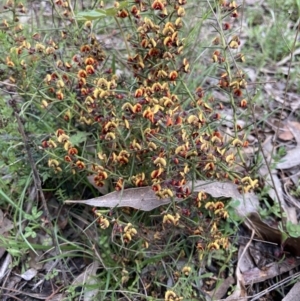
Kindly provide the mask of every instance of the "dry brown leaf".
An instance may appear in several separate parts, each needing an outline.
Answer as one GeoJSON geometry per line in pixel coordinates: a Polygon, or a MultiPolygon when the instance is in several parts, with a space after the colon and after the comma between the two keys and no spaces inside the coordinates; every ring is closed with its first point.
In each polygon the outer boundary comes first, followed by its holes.
{"type": "MultiPolygon", "coordinates": [[[[172,198],[159,199],[155,194],[151,187],[147,186],[148,187],[132,188],[126,189],[122,191],[116,191],[103,196],[98,197],[86,200],[67,200],[64,202],[68,204],[75,203],[85,204],[96,207],[106,207],[110,208],[119,207],[129,207],[144,211],[150,211],[160,206],[168,204],[172,202],[172,198]]],[[[197,181],[194,183],[189,183],[185,186],[195,193],[202,191],[216,198],[225,197],[240,201],[240,204],[236,209],[239,215],[243,217],[252,212],[256,212],[258,207],[259,202],[257,196],[253,193],[248,193],[243,195],[239,192],[238,187],[234,183],[226,182],[197,181]]],[[[174,198],[175,203],[183,201],[182,199],[174,198]]]]}
{"type": "Polygon", "coordinates": [[[291,168],[300,164],[300,125],[296,122],[288,122],[288,126],[290,130],[295,138],[297,143],[297,145],[294,149],[287,151],[287,154],[280,160],[283,162],[278,163],[276,167],[278,169],[287,169],[291,168]]]}
{"type": "Polygon", "coordinates": [[[244,282],[243,276],[238,267],[237,266],[236,273],[237,283],[234,291],[230,296],[225,299],[227,301],[247,301],[247,295],[245,287],[244,282]]]}
{"type": "MultiPolygon", "coordinates": [[[[95,285],[96,281],[95,277],[99,266],[99,261],[95,261],[89,265],[81,274],[76,277],[72,283],[72,285],[77,286],[83,286],[85,283],[89,286],[95,285]]],[[[95,289],[87,291],[84,292],[84,301],[90,301],[95,300],[95,296],[96,296],[99,290],[100,289],[95,289]]]]}
{"type": "Polygon", "coordinates": [[[235,290],[232,295],[225,299],[228,300],[232,300],[230,301],[239,300],[246,301],[247,299],[247,292],[245,286],[245,281],[242,273],[241,272],[241,264],[243,263],[243,259],[247,252],[255,234],[255,233],[252,229],[252,233],[251,237],[245,247],[240,245],[238,255],[238,261],[236,269],[236,276],[237,282],[235,290]]]}
{"type": "Polygon", "coordinates": [[[6,217],[4,215],[1,209],[0,211],[0,235],[2,236],[9,232],[10,230],[14,228],[14,226],[13,222],[6,217]]]}
{"type": "MultiPolygon", "coordinates": [[[[293,223],[297,223],[294,217],[295,215],[295,209],[288,206],[285,200],[282,187],[282,184],[278,177],[276,170],[271,170],[271,175],[268,168],[265,162],[264,162],[259,169],[259,173],[261,177],[265,179],[265,184],[271,188],[268,191],[269,196],[274,202],[279,204],[279,205],[286,214],[287,220],[293,223]]],[[[267,159],[268,164],[272,165],[272,160],[271,155],[273,147],[272,142],[272,136],[268,136],[265,140],[262,145],[262,149],[265,155],[266,161],[267,159]]]]}
{"type": "MultiPolygon", "coordinates": [[[[257,213],[252,212],[247,218],[247,220],[246,224],[250,229],[254,229],[257,235],[262,238],[266,241],[270,242],[275,243],[280,246],[281,246],[283,242],[282,239],[282,233],[278,228],[277,226],[272,226],[262,221],[258,213],[257,213]]],[[[300,242],[300,237],[297,238],[293,237],[288,237],[284,242],[284,250],[293,255],[294,256],[300,256],[300,248],[299,250],[300,242]]]]}
{"type": "Polygon", "coordinates": [[[246,250],[246,251],[242,257],[241,256],[242,253],[245,247],[241,245],[240,245],[238,253],[239,262],[239,266],[241,273],[243,273],[254,268],[255,266],[255,265],[252,258],[251,257],[249,250],[250,249],[246,250]]]}
{"type": "Polygon", "coordinates": [[[38,271],[35,269],[33,268],[31,268],[29,269],[19,276],[23,279],[27,281],[29,281],[33,279],[37,274],[38,271]]]}
{"type": "MultiPolygon", "coordinates": [[[[2,210],[0,210],[0,235],[2,236],[6,236],[9,232],[10,230],[14,228],[14,225],[12,221],[10,220],[5,216],[4,215],[2,210]]],[[[0,260],[6,251],[6,248],[4,247],[0,247],[0,260]]]]}
{"type": "Polygon", "coordinates": [[[2,280],[2,279],[6,274],[8,269],[10,269],[10,267],[9,267],[12,261],[12,257],[8,252],[7,254],[4,259],[4,260],[1,261],[0,272],[0,280],[2,280]]]}
{"type": "Polygon", "coordinates": [[[223,297],[226,293],[230,287],[231,286],[235,283],[235,278],[232,276],[230,276],[226,278],[221,284],[213,293],[213,300],[219,299],[223,297]]]}
{"type": "Polygon", "coordinates": [[[279,275],[287,272],[291,270],[300,265],[300,259],[293,259],[295,260],[287,259],[283,260],[285,261],[279,262],[275,262],[269,265],[263,270],[261,270],[257,267],[248,271],[244,272],[243,274],[245,282],[245,285],[250,285],[252,284],[266,281],[268,279],[273,278],[279,275]]]}
{"type": "Polygon", "coordinates": [[[298,122],[288,121],[288,123],[287,124],[289,129],[292,133],[296,141],[297,145],[300,145],[300,123],[298,122]]]}
{"type": "Polygon", "coordinates": [[[299,131],[300,133],[300,123],[295,121],[288,121],[286,125],[285,123],[282,128],[280,128],[279,134],[278,136],[281,140],[288,141],[293,139],[294,137],[296,140],[298,145],[300,144],[299,139],[300,141],[299,131]]]}
{"type": "Polygon", "coordinates": [[[297,282],[292,288],[288,294],[281,300],[283,301],[294,301],[299,299],[300,293],[300,282],[297,282]]]}
{"type": "Polygon", "coordinates": [[[288,169],[296,166],[300,164],[300,146],[295,147],[297,148],[287,151],[287,154],[280,160],[283,162],[278,163],[276,167],[278,169],[288,169]]]}
{"type": "Polygon", "coordinates": [[[161,200],[156,197],[155,193],[150,186],[145,187],[135,188],[126,189],[122,191],[118,191],[112,192],[103,196],[90,199],[86,200],[68,200],[64,202],[68,204],[75,203],[86,204],[95,207],[106,207],[110,208],[119,207],[129,207],[145,211],[149,211],[157,207],[167,204],[171,202],[170,198],[163,199],[161,200]]]}
{"type": "Polygon", "coordinates": [[[293,139],[294,137],[292,133],[287,125],[283,125],[283,126],[279,131],[278,138],[285,141],[289,141],[293,139]]]}

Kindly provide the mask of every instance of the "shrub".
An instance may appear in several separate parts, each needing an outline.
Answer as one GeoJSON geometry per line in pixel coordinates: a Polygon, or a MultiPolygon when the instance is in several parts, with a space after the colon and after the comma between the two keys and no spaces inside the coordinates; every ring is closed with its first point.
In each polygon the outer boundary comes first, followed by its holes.
{"type": "MultiPolygon", "coordinates": [[[[199,252],[229,248],[229,239],[221,234],[220,226],[228,217],[228,210],[222,200],[211,200],[201,191],[196,197],[186,185],[188,181],[203,180],[234,181],[244,193],[256,188],[257,183],[244,160],[241,149],[248,146],[246,130],[237,124],[237,116],[242,114],[247,107],[247,101],[244,97],[247,79],[239,65],[245,58],[239,51],[240,40],[235,31],[238,8],[235,2],[220,1],[211,11],[215,18],[216,33],[210,45],[210,56],[207,63],[214,66],[216,82],[209,86],[200,85],[192,92],[186,79],[191,67],[185,51],[186,41],[183,37],[187,0],[154,1],[121,2],[113,7],[80,13],[76,22],[73,10],[66,1],[54,1],[61,22],[68,25],[53,34],[31,33],[31,39],[25,38],[23,26],[4,20],[2,26],[9,40],[7,47],[12,46],[4,61],[7,85],[14,85],[18,95],[22,98],[21,105],[17,104],[13,108],[36,127],[30,129],[35,135],[40,148],[36,155],[40,170],[52,185],[58,181],[83,181],[90,175],[93,183],[104,193],[131,187],[151,186],[158,198],[181,198],[191,202],[192,209],[198,214],[197,218],[180,225],[190,234],[207,236],[206,240],[199,241],[197,245],[199,252]],[[101,30],[101,22],[96,22],[103,17],[114,19],[120,45],[125,45],[125,51],[121,50],[119,56],[106,50],[97,37],[97,32],[101,30]],[[213,94],[217,91],[224,97],[234,113],[230,132],[225,132],[224,124],[228,120],[223,112],[224,104],[213,94]],[[204,223],[205,229],[197,225],[202,216],[212,218],[212,222],[204,223]]],[[[163,222],[164,227],[178,227],[183,211],[175,207],[164,215],[163,222]]],[[[123,242],[129,244],[138,233],[131,223],[120,223],[123,242]]],[[[110,217],[95,210],[101,228],[108,228],[110,217]]],[[[21,13],[24,7],[15,5],[8,1],[6,9],[21,13]]],[[[189,218],[192,214],[188,209],[184,214],[189,218]]]]}

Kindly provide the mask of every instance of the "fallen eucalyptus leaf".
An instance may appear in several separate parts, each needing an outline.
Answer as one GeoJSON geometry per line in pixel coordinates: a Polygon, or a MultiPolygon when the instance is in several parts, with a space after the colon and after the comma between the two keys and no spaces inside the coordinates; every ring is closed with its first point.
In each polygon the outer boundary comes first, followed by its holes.
{"type": "Polygon", "coordinates": [[[278,169],[287,169],[291,168],[300,164],[300,155],[299,157],[300,151],[300,147],[297,146],[296,148],[291,150],[287,151],[287,153],[282,159],[281,158],[282,162],[279,162],[276,167],[278,169]]]}
{"type": "Polygon", "coordinates": [[[231,286],[235,283],[235,280],[233,276],[229,276],[229,278],[228,276],[214,292],[213,290],[213,300],[219,299],[223,297],[226,293],[230,287],[231,286]]]}
{"type": "MultiPolygon", "coordinates": [[[[271,173],[270,173],[266,162],[264,162],[259,169],[259,173],[261,177],[265,179],[266,186],[269,186],[268,194],[275,204],[278,204],[286,214],[288,220],[293,221],[295,224],[298,221],[294,219],[293,208],[289,207],[286,202],[284,196],[282,185],[278,176],[276,170],[271,170],[271,173]]],[[[272,140],[273,137],[270,134],[265,140],[262,145],[262,150],[264,153],[267,162],[271,165],[273,162],[271,155],[273,149],[272,140]]]]}
{"type": "Polygon", "coordinates": [[[140,210],[146,211],[150,211],[155,208],[172,202],[170,198],[163,199],[161,200],[156,197],[155,193],[150,186],[146,187],[134,188],[126,189],[122,191],[117,191],[109,193],[103,196],[98,197],[86,200],[68,200],[64,202],[68,204],[75,203],[86,204],[95,207],[106,207],[110,208],[119,207],[131,207],[140,210]]]}
{"type": "Polygon", "coordinates": [[[96,296],[99,290],[96,285],[97,282],[95,278],[99,267],[99,262],[95,261],[94,261],[80,274],[74,279],[72,285],[77,286],[81,286],[86,285],[88,288],[89,286],[92,288],[93,286],[97,287],[94,289],[89,289],[91,290],[86,289],[84,292],[84,301],[90,301],[95,300],[95,296],[96,296]]]}
{"type": "MultiPolygon", "coordinates": [[[[158,207],[168,204],[172,202],[172,198],[159,199],[155,194],[150,185],[146,187],[124,189],[123,191],[117,191],[98,197],[86,200],[66,200],[65,203],[69,204],[73,203],[80,204],[84,204],[96,207],[106,207],[110,208],[119,207],[129,207],[144,211],[150,211],[158,207]]],[[[259,202],[257,196],[253,193],[241,194],[238,189],[237,185],[233,183],[227,182],[196,181],[195,183],[190,182],[185,186],[195,193],[202,191],[216,198],[230,198],[239,201],[239,206],[236,207],[237,212],[241,217],[245,217],[252,212],[256,212],[258,207],[259,202]]],[[[184,199],[174,198],[174,202],[182,202],[184,199]]]]}
{"type": "Polygon", "coordinates": [[[277,276],[285,273],[295,268],[300,265],[300,260],[298,259],[294,259],[292,263],[291,259],[287,258],[282,261],[278,262],[274,262],[267,266],[266,269],[262,270],[256,267],[250,270],[243,273],[245,284],[246,285],[252,285],[255,283],[263,282],[269,279],[273,278],[277,276]]]}
{"type": "Polygon", "coordinates": [[[10,270],[10,268],[9,267],[12,261],[12,257],[11,254],[7,253],[7,254],[4,259],[1,259],[0,272],[0,279],[1,281],[3,277],[7,274],[8,270],[10,270]]]}
{"type": "Polygon", "coordinates": [[[295,138],[297,145],[294,149],[287,151],[287,154],[282,158],[282,162],[278,163],[276,168],[279,169],[287,169],[291,168],[300,164],[300,155],[299,157],[300,149],[300,131],[298,123],[288,122],[288,127],[292,133],[295,138]]]}
{"type": "Polygon", "coordinates": [[[247,217],[247,221],[246,225],[251,229],[254,229],[256,234],[260,237],[266,241],[272,242],[284,247],[284,251],[286,251],[294,256],[300,256],[300,251],[299,247],[300,243],[300,237],[293,237],[279,230],[278,225],[273,227],[269,225],[261,219],[258,213],[253,212],[247,217]]]}
{"type": "Polygon", "coordinates": [[[23,279],[27,281],[29,281],[33,279],[37,274],[37,270],[33,268],[31,268],[29,269],[21,275],[19,276],[23,279]]]}

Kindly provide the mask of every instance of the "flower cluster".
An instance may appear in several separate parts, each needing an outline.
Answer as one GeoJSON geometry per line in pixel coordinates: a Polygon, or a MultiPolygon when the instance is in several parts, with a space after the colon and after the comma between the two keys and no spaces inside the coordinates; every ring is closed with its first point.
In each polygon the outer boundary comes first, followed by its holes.
{"type": "MultiPolygon", "coordinates": [[[[92,25],[90,21],[85,26],[89,34],[89,42],[81,45],[70,61],[56,60],[57,71],[47,74],[44,81],[49,98],[65,103],[63,116],[68,128],[71,123],[78,123],[90,128],[96,136],[96,147],[94,151],[98,160],[92,162],[86,158],[79,160],[78,156],[85,157],[79,149],[75,148],[69,140],[63,146],[65,153],[62,159],[71,166],[71,171],[83,170],[94,175],[94,185],[101,187],[107,185],[116,190],[126,187],[139,187],[151,184],[158,198],[167,198],[171,197],[186,198],[192,193],[185,185],[187,181],[199,177],[213,179],[229,179],[235,180],[238,174],[234,172],[237,148],[246,146],[246,142],[238,136],[226,140],[218,127],[220,115],[217,111],[223,107],[200,87],[194,93],[189,95],[177,87],[189,70],[189,62],[183,55],[184,39],[180,37],[180,31],[183,25],[182,18],[185,14],[184,6],[187,1],[176,1],[171,5],[164,1],[154,1],[151,6],[145,4],[133,5],[129,10],[123,9],[117,15],[125,23],[130,14],[136,23],[136,31],[126,39],[134,53],[128,53],[127,63],[135,79],[135,83],[129,87],[109,69],[105,71],[102,66],[107,56],[92,33],[92,25]],[[76,73],[76,81],[70,78],[76,73]]],[[[233,79],[230,74],[223,73],[220,80],[220,87],[230,90],[236,96],[239,90],[246,86],[246,82],[241,73],[233,79]]],[[[58,136],[43,142],[43,146],[55,148],[62,138],[58,136]]],[[[222,54],[215,51],[212,60],[221,64],[223,60],[222,54]]],[[[234,48],[239,38],[233,37],[229,47],[234,48]]],[[[52,165],[55,172],[59,172],[60,161],[52,165]]],[[[48,53],[47,48],[37,47],[40,52],[48,53]]],[[[47,101],[43,98],[40,105],[47,107],[47,101]]],[[[227,10],[232,10],[235,6],[231,4],[227,10]]]]}
{"type": "Polygon", "coordinates": [[[137,230],[135,229],[131,223],[129,223],[124,227],[123,240],[125,243],[129,243],[132,239],[134,235],[135,236],[137,234],[137,230]]]}
{"type": "MultiPolygon", "coordinates": [[[[190,71],[190,63],[185,54],[185,40],[182,36],[187,0],[152,0],[130,2],[121,8],[115,3],[116,18],[126,46],[126,53],[120,51],[124,57],[119,61],[104,49],[95,33],[96,22],[86,21],[82,26],[84,36],[71,36],[67,29],[61,31],[60,35],[52,38],[35,33],[30,40],[22,36],[23,27],[19,24],[14,25],[6,20],[2,20],[2,26],[16,43],[4,60],[10,84],[18,85],[24,94],[33,95],[43,115],[55,117],[56,129],[49,135],[44,135],[40,145],[49,160],[45,164],[57,178],[70,174],[82,178],[92,178],[93,185],[106,191],[119,191],[129,187],[151,186],[158,199],[173,198],[187,199],[184,205],[175,206],[162,214],[162,231],[168,232],[175,227],[186,234],[200,237],[196,246],[200,258],[207,252],[229,249],[230,241],[222,232],[222,224],[230,217],[225,201],[211,199],[204,191],[194,195],[187,183],[199,179],[203,180],[234,181],[244,193],[257,189],[258,183],[245,169],[241,150],[248,146],[245,133],[240,125],[234,124],[232,132],[226,134],[222,125],[222,111],[225,107],[206,87],[200,86],[191,92],[185,83],[185,77],[190,71]],[[38,91],[28,93],[31,86],[29,74],[42,78],[38,91]],[[121,76],[115,71],[125,66],[126,72],[121,76]],[[68,45],[68,52],[61,54],[61,45],[68,45]],[[35,68],[43,70],[36,75],[35,68]]],[[[220,11],[224,14],[222,30],[229,34],[216,36],[212,41],[213,49],[208,58],[210,64],[217,66],[217,79],[215,89],[224,93],[235,111],[243,112],[248,103],[244,97],[247,80],[246,75],[234,65],[246,59],[240,51],[240,37],[229,32],[239,14],[236,2],[223,0],[219,4],[220,11]]],[[[93,209],[95,219],[101,229],[107,229],[112,221],[113,231],[126,245],[133,241],[138,244],[140,239],[137,227],[130,223],[120,224],[99,210],[93,209]]],[[[54,4],[62,20],[68,24],[76,21],[69,1],[55,0],[54,4]]],[[[183,300],[175,292],[168,290],[165,294],[165,300],[183,300]]],[[[192,268],[185,266],[178,275],[189,276],[192,268]]],[[[128,272],[123,269],[122,284],[128,281],[128,272]]],[[[21,14],[27,11],[22,5],[16,5],[17,12],[21,14]]],[[[158,230],[153,236],[154,241],[161,239],[162,235],[158,230]]],[[[11,9],[14,1],[8,0],[5,9],[11,9]]],[[[149,243],[141,240],[140,246],[147,248],[149,243]]]]}
{"type": "MultiPolygon", "coordinates": [[[[199,178],[225,180],[231,180],[240,185],[242,191],[247,192],[257,187],[257,181],[240,172],[239,149],[248,145],[243,135],[237,132],[231,137],[225,136],[220,129],[220,115],[223,105],[206,92],[203,88],[199,87],[192,93],[184,89],[182,83],[185,74],[189,72],[190,65],[183,53],[185,41],[181,36],[186,1],[161,1],[153,1],[150,6],[143,2],[134,5],[130,8],[123,8],[116,14],[125,24],[130,15],[136,26],[133,34],[128,35],[126,42],[129,45],[126,64],[134,77],[134,83],[126,81],[116,75],[111,68],[105,69],[104,65],[108,57],[93,32],[93,25],[91,21],[85,22],[86,39],[82,38],[80,46],[76,41],[74,53],[70,53],[62,60],[57,54],[58,44],[57,40],[50,38],[43,43],[40,34],[33,34],[32,44],[20,36],[15,36],[16,46],[11,49],[11,54],[6,57],[6,64],[12,70],[12,74],[21,68],[24,73],[30,63],[24,59],[29,55],[34,56],[35,63],[49,57],[55,61],[55,68],[45,74],[40,96],[40,107],[44,110],[58,110],[61,126],[53,136],[44,140],[42,146],[49,155],[48,166],[57,174],[67,170],[74,174],[82,172],[93,176],[93,183],[99,187],[107,186],[111,190],[120,190],[127,187],[138,187],[151,185],[158,198],[187,198],[192,193],[185,185],[187,181],[199,178]],[[80,144],[74,143],[72,137],[81,126],[89,131],[95,146],[92,150],[92,156],[87,156],[80,144]]],[[[238,100],[241,108],[246,108],[247,102],[242,96],[246,83],[245,76],[240,69],[233,74],[228,67],[227,49],[237,52],[240,44],[239,36],[230,36],[225,49],[213,50],[212,62],[220,65],[220,70],[224,69],[219,78],[219,87],[232,96],[234,101],[238,100]]],[[[223,1],[220,6],[224,12],[229,13],[234,20],[238,16],[236,3],[223,1]]],[[[215,215],[221,218],[227,218],[228,214],[225,209],[208,203],[204,207],[213,211],[215,215]]],[[[178,224],[179,217],[168,214],[164,218],[164,223],[178,224]]],[[[66,1],[54,1],[60,9],[71,11],[66,1]]],[[[206,198],[205,194],[198,194],[196,205],[199,209],[202,201],[206,198]]],[[[216,37],[212,43],[217,47],[221,42],[220,37],[216,37]]],[[[68,33],[62,31],[60,39],[68,39],[68,33]]],[[[229,30],[231,26],[228,22],[223,24],[223,30],[229,30]]],[[[240,53],[235,54],[242,62],[245,57],[240,53]]],[[[12,75],[9,80],[15,81],[12,75]]]]}
{"type": "Polygon", "coordinates": [[[97,220],[97,222],[100,226],[101,229],[106,229],[109,227],[109,223],[110,224],[108,219],[104,216],[103,215],[102,213],[95,208],[93,208],[93,211],[95,216],[97,220]]]}

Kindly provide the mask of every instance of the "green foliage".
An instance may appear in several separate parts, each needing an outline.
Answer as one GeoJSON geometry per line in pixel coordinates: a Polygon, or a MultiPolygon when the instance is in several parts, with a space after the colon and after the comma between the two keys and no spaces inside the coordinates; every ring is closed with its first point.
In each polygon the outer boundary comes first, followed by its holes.
{"type": "Polygon", "coordinates": [[[129,5],[128,1],[122,1],[118,6],[118,8],[114,7],[110,7],[103,9],[97,9],[89,11],[85,11],[77,13],[76,15],[76,19],[79,21],[88,21],[99,20],[106,17],[115,17],[118,12],[123,9],[128,9],[129,5]]]}
{"type": "Polygon", "coordinates": [[[287,233],[288,231],[289,236],[296,238],[300,237],[300,225],[296,224],[291,223],[293,222],[288,221],[286,225],[287,233]]]}

